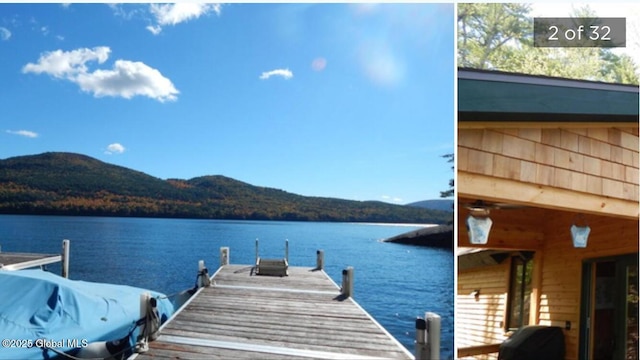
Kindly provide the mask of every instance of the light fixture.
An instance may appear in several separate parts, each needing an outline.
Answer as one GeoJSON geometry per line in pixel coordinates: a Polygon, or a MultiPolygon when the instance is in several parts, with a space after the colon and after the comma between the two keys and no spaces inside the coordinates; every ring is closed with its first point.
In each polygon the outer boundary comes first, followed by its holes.
{"type": "Polygon", "coordinates": [[[584,216],[581,214],[574,219],[574,222],[570,228],[573,245],[576,248],[586,248],[587,246],[588,237],[590,233],[590,227],[586,223],[586,221],[584,221],[584,216]],[[580,226],[576,225],[577,220],[583,220],[584,222],[584,226],[580,226]]]}
{"type": "Polygon", "coordinates": [[[472,214],[468,216],[466,221],[467,229],[468,234],[470,243],[479,245],[486,244],[488,240],[489,233],[492,225],[492,220],[488,216],[488,210],[485,209],[487,216],[477,217],[472,214]]]}

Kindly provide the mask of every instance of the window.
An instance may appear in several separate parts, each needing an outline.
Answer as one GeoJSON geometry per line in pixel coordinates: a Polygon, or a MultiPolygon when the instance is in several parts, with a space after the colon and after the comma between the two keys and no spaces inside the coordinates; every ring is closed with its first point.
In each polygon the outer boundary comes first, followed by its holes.
{"type": "Polygon", "coordinates": [[[533,263],[532,258],[532,253],[522,253],[517,256],[511,257],[510,282],[508,297],[507,326],[507,330],[514,330],[529,324],[530,297],[531,295],[531,283],[533,263]]]}

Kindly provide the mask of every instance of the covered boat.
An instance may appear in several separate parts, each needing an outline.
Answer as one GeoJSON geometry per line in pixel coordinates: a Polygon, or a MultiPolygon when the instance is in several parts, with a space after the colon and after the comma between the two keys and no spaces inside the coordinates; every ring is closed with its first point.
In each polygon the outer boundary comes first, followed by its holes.
{"type": "Polygon", "coordinates": [[[39,269],[37,270],[0,271],[0,333],[3,341],[0,347],[0,359],[49,359],[59,357],[64,357],[63,353],[78,357],[104,358],[111,355],[117,358],[133,353],[140,337],[153,337],[152,330],[155,330],[174,313],[174,306],[168,298],[160,293],[129,286],[70,280],[39,269]]]}

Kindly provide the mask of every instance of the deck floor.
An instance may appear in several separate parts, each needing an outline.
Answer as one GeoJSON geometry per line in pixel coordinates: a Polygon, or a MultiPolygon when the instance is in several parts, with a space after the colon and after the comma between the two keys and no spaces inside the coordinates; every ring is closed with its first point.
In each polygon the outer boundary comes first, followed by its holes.
{"type": "Polygon", "coordinates": [[[162,327],[159,339],[150,343],[150,351],[138,355],[137,359],[158,359],[169,358],[192,359],[209,358],[232,359],[372,359],[412,359],[412,355],[374,320],[351,298],[343,298],[334,282],[322,271],[315,271],[311,268],[289,267],[289,276],[283,277],[259,276],[253,275],[253,266],[225,265],[214,275],[212,286],[203,289],[169,322],[162,327]]]}

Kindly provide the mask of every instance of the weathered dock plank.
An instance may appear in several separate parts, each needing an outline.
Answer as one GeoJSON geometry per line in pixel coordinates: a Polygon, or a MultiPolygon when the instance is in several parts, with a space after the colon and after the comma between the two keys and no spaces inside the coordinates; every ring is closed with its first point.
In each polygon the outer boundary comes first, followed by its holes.
{"type": "Polygon", "coordinates": [[[310,268],[289,267],[289,276],[256,276],[252,266],[224,265],[213,275],[211,286],[200,290],[181,311],[162,327],[159,338],[149,344],[149,352],[137,355],[137,359],[188,359],[192,358],[277,359],[410,359],[414,357],[351,298],[342,296],[338,287],[323,271],[310,268]]]}

